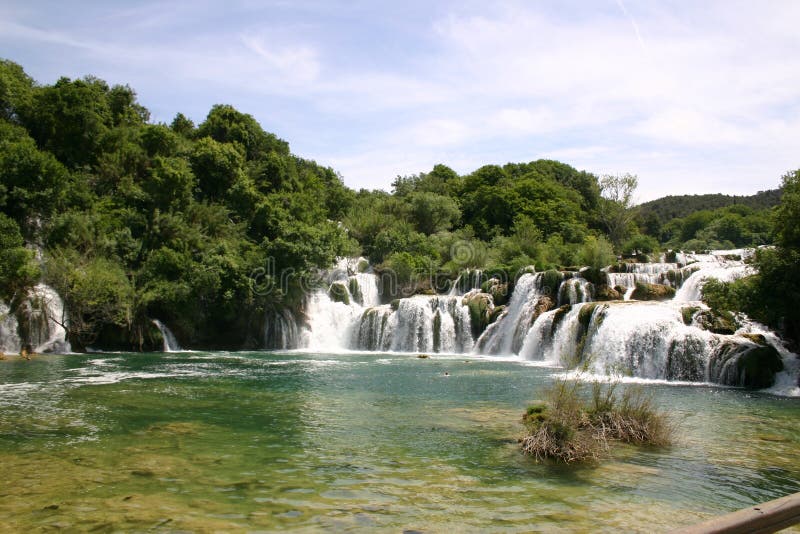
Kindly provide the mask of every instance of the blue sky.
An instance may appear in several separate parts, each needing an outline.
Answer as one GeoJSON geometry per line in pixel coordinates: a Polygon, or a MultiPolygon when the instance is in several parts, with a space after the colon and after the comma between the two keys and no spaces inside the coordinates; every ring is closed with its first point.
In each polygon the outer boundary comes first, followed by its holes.
{"type": "Polygon", "coordinates": [[[168,122],[180,111],[199,124],[214,103],[227,103],[255,116],[263,127],[290,142],[293,152],[337,169],[348,186],[389,189],[393,177],[427,171],[442,162],[465,174],[485,164],[552,158],[598,174],[634,173],[640,177],[638,201],[669,194],[720,192],[743,195],[778,186],[782,173],[800,166],[800,1],[637,1],[630,0],[493,2],[452,1],[406,2],[300,0],[201,2],[104,1],[88,2],[0,2],[0,55],[19,63],[40,83],[53,83],[59,76],[80,77],[88,74],[133,87],[156,121],[168,122]]]}

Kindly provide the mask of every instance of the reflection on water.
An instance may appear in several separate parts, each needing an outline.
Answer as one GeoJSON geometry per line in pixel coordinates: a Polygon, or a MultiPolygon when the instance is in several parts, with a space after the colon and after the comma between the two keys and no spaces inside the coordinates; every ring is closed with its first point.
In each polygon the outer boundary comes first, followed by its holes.
{"type": "Polygon", "coordinates": [[[660,531],[800,490],[800,467],[796,462],[800,433],[800,400],[719,388],[651,385],[659,405],[681,421],[679,443],[666,451],[620,447],[613,457],[595,466],[541,465],[517,453],[520,412],[559,371],[507,361],[458,357],[419,359],[411,355],[379,354],[178,353],[151,355],[40,356],[32,361],[0,361],[0,462],[5,480],[0,491],[0,522],[12,529],[189,530],[317,529],[466,530],[660,531]]]}

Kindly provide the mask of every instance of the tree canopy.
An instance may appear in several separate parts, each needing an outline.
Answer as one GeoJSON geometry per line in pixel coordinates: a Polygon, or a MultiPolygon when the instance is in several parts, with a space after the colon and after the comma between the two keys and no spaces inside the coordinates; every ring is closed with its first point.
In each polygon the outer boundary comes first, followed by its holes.
{"type": "Polygon", "coordinates": [[[38,85],[14,62],[0,60],[0,299],[10,302],[40,279],[54,286],[68,304],[71,342],[76,349],[101,341],[106,348],[142,348],[154,317],[168,323],[185,346],[252,348],[262,343],[264,316],[286,306],[302,318],[304,277],[331,266],[337,256],[365,254],[377,269],[394,269],[410,281],[413,271],[426,270],[455,280],[461,270],[478,268],[512,275],[529,264],[544,269],[612,263],[616,254],[656,254],[666,247],[698,249],[771,243],[775,238],[788,250],[798,247],[797,173],[784,178],[784,202],[773,217],[770,192],[759,194],[757,200],[718,205],[716,196],[670,211],[678,200],[632,207],[637,178],[630,175],[601,177],[552,159],[484,166],[462,175],[441,163],[426,172],[394,179],[392,192],[348,189],[337,171],[291,153],[288,143],[264,129],[253,116],[227,105],[214,105],[198,124],[179,112],[169,125],[151,122],[148,110],[138,102],[136,92],[127,85],[110,85],[96,77],[62,78],[51,85],[38,85]]]}

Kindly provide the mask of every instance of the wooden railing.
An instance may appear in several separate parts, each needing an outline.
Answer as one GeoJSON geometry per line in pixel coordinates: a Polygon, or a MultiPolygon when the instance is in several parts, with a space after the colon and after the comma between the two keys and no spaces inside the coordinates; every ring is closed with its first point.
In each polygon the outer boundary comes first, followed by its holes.
{"type": "Polygon", "coordinates": [[[678,530],[675,534],[726,534],[753,533],[764,534],[778,531],[800,523],[800,493],[795,493],[781,498],[711,519],[705,522],[678,530]]]}

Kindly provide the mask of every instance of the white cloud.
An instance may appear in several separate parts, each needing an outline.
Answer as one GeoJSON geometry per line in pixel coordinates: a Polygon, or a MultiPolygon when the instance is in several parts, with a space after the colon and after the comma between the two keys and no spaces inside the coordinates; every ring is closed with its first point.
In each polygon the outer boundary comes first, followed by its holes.
{"type": "Polygon", "coordinates": [[[741,192],[773,187],[784,170],[800,166],[800,61],[800,2],[775,0],[768,3],[714,0],[706,2],[638,3],[617,1],[581,4],[578,10],[560,2],[443,3],[435,7],[411,2],[406,9],[412,24],[393,19],[397,13],[382,13],[369,3],[333,8],[324,3],[272,2],[267,9],[259,2],[233,2],[223,9],[209,2],[200,11],[187,1],[157,12],[149,5],[102,11],[103,28],[86,13],[77,27],[37,14],[35,9],[5,10],[0,18],[0,46],[18,45],[66,63],[77,58],[99,67],[91,72],[147,88],[150,101],[165,93],[198,92],[207,104],[237,101],[254,103],[242,110],[269,121],[267,129],[302,132],[320,139],[306,155],[340,170],[351,185],[386,188],[394,175],[421,172],[442,161],[464,173],[484,164],[552,157],[597,173],[638,172],[643,197],[671,188],[688,192],[711,188],[741,192]]]}

